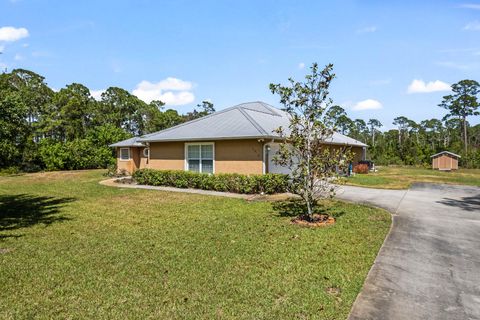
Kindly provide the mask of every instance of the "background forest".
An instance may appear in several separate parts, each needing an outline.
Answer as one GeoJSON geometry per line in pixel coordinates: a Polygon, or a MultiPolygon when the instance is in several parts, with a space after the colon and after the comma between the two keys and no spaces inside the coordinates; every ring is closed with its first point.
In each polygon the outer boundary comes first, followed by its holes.
{"type": "MultiPolygon", "coordinates": [[[[109,87],[98,101],[93,98],[88,88],[78,83],[73,83],[56,92],[49,88],[43,77],[31,71],[16,68],[13,72],[0,74],[0,169],[11,171],[64,170],[98,168],[104,168],[115,163],[114,152],[108,145],[123,139],[156,131],[215,112],[212,102],[204,101],[193,111],[183,115],[172,109],[166,109],[161,101],[144,102],[125,90],[117,87],[109,87]]],[[[480,125],[469,126],[468,117],[478,116],[478,101],[479,86],[476,81],[463,80],[452,86],[452,94],[439,101],[439,112],[441,107],[447,109],[448,115],[441,119],[426,119],[418,123],[403,116],[395,117],[393,125],[397,128],[382,132],[383,123],[375,119],[350,119],[344,109],[339,106],[332,107],[325,120],[338,131],[369,144],[368,158],[381,165],[395,164],[402,165],[429,165],[431,155],[444,149],[462,155],[460,166],[474,168],[480,168],[480,125]]]]}
{"type": "Polygon", "coordinates": [[[65,170],[78,169],[104,168],[115,163],[114,152],[108,145],[128,138],[164,129],[205,115],[215,111],[212,104],[206,100],[199,105],[200,111],[195,110],[181,116],[176,110],[169,109],[164,110],[164,103],[160,101],[152,101],[149,105],[125,90],[117,87],[110,87],[101,96],[99,101],[95,100],[87,87],[77,83],[73,83],[56,92],[49,88],[43,77],[31,71],[20,69],[16,69],[9,73],[0,74],[0,167],[9,171],[65,170]]]}

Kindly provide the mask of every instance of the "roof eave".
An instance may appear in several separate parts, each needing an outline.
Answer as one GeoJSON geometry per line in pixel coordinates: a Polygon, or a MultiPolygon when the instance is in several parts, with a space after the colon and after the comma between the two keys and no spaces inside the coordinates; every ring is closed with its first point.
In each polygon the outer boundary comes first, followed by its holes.
{"type": "Polygon", "coordinates": [[[143,147],[146,145],[142,144],[130,144],[122,145],[116,144],[112,144],[108,146],[111,147],[143,147]]]}
{"type": "Polygon", "coordinates": [[[431,158],[444,154],[448,154],[454,156],[458,158],[461,158],[461,156],[457,154],[447,151],[444,151],[437,153],[431,156],[431,158]]]}
{"type": "MultiPolygon", "coordinates": [[[[279,136],[267,135],[257,135],[255,136],[247,136],[213,137],[199,137],[181,138],[159,139],[152,139],[144,138],[137,141],[144,142],[150,142],[148,143],[157,142],[165,142],[198,141],[204,141],[227,140],[232,140],[253,139],[276,140],[285,140],[279,136]]],[[[359,147],[368,147],[368,145],[361,143],[350,143],[328,142],[324,142],[325,144],[332,145],[352,146],[359,147]]]]}

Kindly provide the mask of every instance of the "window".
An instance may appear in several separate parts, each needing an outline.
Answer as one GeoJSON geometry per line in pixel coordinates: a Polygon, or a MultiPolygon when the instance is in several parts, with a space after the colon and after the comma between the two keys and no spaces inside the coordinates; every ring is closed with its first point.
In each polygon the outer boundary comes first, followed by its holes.
{"type": "Polygon", "coordinates": [[[143,156],[146,158],[150,157],[149,156],[149,148],[144,148],[143,151],[143,156]]]}
{"type": "Polygon", "coordinates": [[[130,159],[130,149],[128,148],[120,148],[120,160],[125,161],[131,160],[130,159]]]}
{"type": "Polygon", "coordinates": [[[200,143],[196,144],[186,144],[186,170],[195,172],[210,173],[214,173],[214,147],[213,143],[200,143]]]}

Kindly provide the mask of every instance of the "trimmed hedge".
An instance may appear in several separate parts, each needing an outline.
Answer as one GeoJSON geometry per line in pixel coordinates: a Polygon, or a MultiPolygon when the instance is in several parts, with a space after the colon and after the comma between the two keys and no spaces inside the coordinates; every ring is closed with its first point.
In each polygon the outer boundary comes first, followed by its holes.
{"type": "Polygon", "coordinates": [[[137,184],[157,186],[167,186],[181,188],[189,188],[218,191],[248,194],[256,194],[261,193],[270,194],[287,192],[289,183],[289,175],[279,174],[250,175],[234,174],[207,174],[184,171],[167,170],[141,169],[134,172],[133,177],[137,184]]]}

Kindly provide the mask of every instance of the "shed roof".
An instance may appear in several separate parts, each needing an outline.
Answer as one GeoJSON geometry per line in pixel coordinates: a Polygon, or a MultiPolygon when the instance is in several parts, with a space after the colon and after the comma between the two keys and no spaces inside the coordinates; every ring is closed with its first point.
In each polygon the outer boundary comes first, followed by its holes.
{"type": "Polygon", "coordinates": [[[135,137],[131,138],[109,145],[111,147],[141,147],[145,145],[143,143],[138,141],[139,137],[135,137]]]}
{"type": "MultiPolygon", "coordinates": [[[[289,114],[263,102],[249,102],[234,106],[194,120],[157,132],[145,135],[138,139],[139,142],[180,141],[200,141],[211,140],[240,139],[279,138],[278,134],[273,131],[279,127],[288,128],[289,122],[289,114]]],[[[367,145],[359,141],[336,132],[325,143],[366,147],[367,145]]]]}
{"type": "Polygon", "coordinates": [[[443,154],[447,154],[458,158],[461,158],[461,156],[457,154],[447,151],[442,151],[440,152],[435,154],[430,157],[432,158],[443,154]]]}

